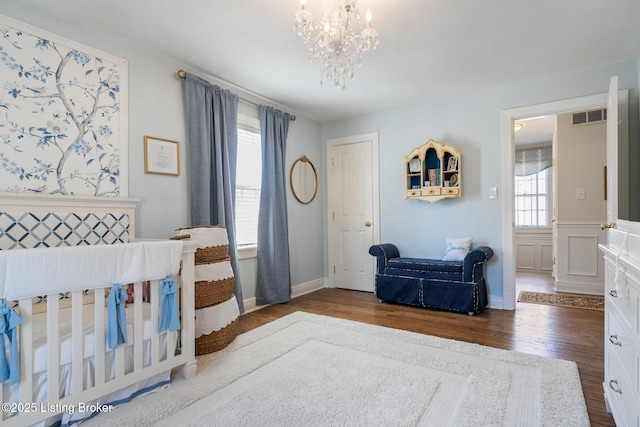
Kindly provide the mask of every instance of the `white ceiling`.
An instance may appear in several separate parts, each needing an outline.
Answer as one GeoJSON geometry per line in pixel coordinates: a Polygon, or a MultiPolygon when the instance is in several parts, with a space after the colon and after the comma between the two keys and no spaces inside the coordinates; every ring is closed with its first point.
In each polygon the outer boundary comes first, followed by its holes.
{"type": "Polygon", "coordinates": [[[555,129],[556,119],[556,115],[552,115],[548,116],[536,117],[515,120],[524,126],[520,130],[514,133],[514,143],[517,145],[525,145],[529,146],[540,145],[551,145],[553,138],[553,134],[555,129]]]}
{"type": "MultiPolygon", "coordinates": [[[[296,114],[324,122],[524,81],[550,74],[640,58],[640,0],[386,0],[360,0],[360,10],[372,9],[374,26],[379,30],[381,42],[378,49],[363,57],[363,67],[356,70],[356,81],[349,83],[346,94],[331,85],[319,88],[320,74],[316,65],[308,62],[307,47],[293,30],[293,15],[300,7],[299,0],[1,0],[0,10],[13,4],[31,5],[76,25],[174,61],[187,71],[211,75],[278,103],[296,114]]],[[[307,8],[319,16],[323,1],[308,0],[307,8]]]]}

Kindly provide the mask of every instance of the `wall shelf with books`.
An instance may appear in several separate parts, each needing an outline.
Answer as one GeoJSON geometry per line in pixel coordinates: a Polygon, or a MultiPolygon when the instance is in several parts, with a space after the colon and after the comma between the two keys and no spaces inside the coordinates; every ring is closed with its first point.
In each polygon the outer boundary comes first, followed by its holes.
{"type": "Polygon", "coordinates": [[[431,139],[424,144],[414,149],[405,157],[406,180],[405,199],[410,200],[415,199],[430,203],[437,202],[446,198],[456,198],[461,197],[461,173],[460,150],[448,144],[443,144],[431,139]]]}

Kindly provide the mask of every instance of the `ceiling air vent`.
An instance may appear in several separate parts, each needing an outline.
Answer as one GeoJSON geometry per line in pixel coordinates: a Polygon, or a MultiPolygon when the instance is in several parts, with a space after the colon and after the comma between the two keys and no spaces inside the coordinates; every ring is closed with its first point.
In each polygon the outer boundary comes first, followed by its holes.
{"type": "Polygon", "coordinates": [[[573,116],[573,125],[587,124],[587,113],[585,112],[581,112],[579,113],[574,113],[573,116]]]}
{"type": "Polygon", "coordinates": [[[596,110],[574,113],[573,116],[573,126],[582,125],[594,123],[599,122],[606,120],[606,109],[600,109],[596,110]]]}

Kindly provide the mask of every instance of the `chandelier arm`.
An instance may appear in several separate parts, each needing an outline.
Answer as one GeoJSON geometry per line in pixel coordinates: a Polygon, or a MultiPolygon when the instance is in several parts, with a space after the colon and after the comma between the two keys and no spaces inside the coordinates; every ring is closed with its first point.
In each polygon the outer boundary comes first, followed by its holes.
{"type": "Polygon", "coordinates": [[[350,21],[351,15],[350,11],[347,11],[344,28],[343,30],[343,34],[345,34],[347,33],[349,28],[350,28],[351,23],[350,21]]]}
{"type": "Polygon", "coordinates": [[[366,48],[362,48],[355,37],[348,35],[349,36],[344,36],[344,39],[350,41],[354,48],[355,48],[361,53],[365,53],[369,51],[371,49],[366,48]]]}
{"type": "Polygon", "coordinates": [[[307,30],[307,26],[306,25],[302,27],[301,35],[304,41],[307,42],[316,42],[322,37],[323,33],[324,32],[319,32],[316,36],[312,36],[307,30]]]}

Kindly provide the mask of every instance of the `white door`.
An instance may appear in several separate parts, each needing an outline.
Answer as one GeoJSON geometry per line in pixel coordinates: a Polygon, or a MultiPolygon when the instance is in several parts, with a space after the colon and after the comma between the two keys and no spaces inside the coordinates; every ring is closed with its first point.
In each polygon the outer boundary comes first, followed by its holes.
{"type": "Polygon", "coordinates": [[[328,140],[328,222],[329,276],[334,287],[372,292],[374,288],[375,258],[367,253],[372,244],[379,242],[378,195],[378,176],[377,134],[369,134],[359,136],[328,140]]]}
{"type": "Polygon", "coordinates": [[[606,227],[614,227],[618,217],[618,144],[619,140],[618,135],[618,124],[619,120],[618,101],[618,76],[613,76],[610,81],[607,104],[607,222],[606,227]]]}
{"type": "Polygon", "coordinates": [[[551,221],[552,231],[552,277],[557,280],[558,276],[557,265],[558,253],[558,229],[557,225],[558,209],[558,178],[557,155],[558,146],[557,133],[557,117],[553,135],[552,146],[552,217],[551,221]]]}

